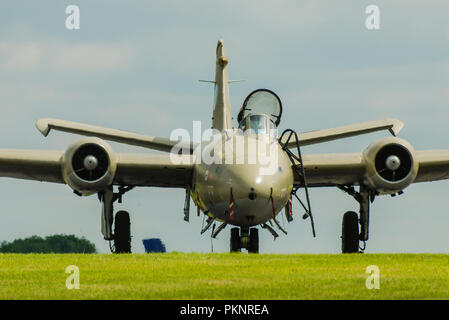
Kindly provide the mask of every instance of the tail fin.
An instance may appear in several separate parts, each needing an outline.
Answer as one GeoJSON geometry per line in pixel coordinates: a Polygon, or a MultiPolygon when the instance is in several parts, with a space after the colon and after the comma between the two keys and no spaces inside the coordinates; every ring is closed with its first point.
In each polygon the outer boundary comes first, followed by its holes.
{"type": "Polygon", "coordinates": [[[232,129],[232,122],[231,109],[229,95],[228,78],[228,74],[227,70],[228,60],[225,54],[224,44],[223,40],[219,40],[217,44],[216,53],[216,63],[215,84],[215,88],[214,107],[212,123],[212,128],[221,131],[228,129],[232,129]]]}

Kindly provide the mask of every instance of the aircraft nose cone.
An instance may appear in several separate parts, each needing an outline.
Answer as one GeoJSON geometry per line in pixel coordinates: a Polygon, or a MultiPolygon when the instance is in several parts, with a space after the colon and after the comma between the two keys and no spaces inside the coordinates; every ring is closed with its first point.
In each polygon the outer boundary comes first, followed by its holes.
{"type": "Polygon", "coordinates": [[[89,155],[84,158],[83,164],[85,168],[86,169],[90,171],[94,170],[96,169],[98,165],[98,161],[96,157],[92,155],[89,155]]]}
{"type": "Polygon", "coordinates": [[[258,176],[251,180],[249,178],[248,180],[244,187],[248,198],[251,200],[262,199],[269,199],[271,196],[272,190],[271,192],[272,187],[277,187],[277,185],[273,185],[272,181],[266,181],[270,179],[264,179],[264,176],[258,176]]]}

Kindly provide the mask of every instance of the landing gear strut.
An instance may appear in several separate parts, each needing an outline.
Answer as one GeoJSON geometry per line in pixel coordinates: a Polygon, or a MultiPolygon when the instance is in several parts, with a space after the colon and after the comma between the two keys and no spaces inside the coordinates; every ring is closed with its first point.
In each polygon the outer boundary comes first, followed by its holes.
{"type": "Polygon", "coordinates": [[[99,199],[102,204],[101,225],[101,230],[105,240],[109,240],[111,252],[116,253],[131,253],[131,243],[130,220],[129,213],[125,211],[120,211],[115,214],[115,221],[113,218],[113,204],[116,200],[121,204],[123,195],[134,187],[126,187],[120,186],[117,193],[113,193],[113,186],[110,186],[98,194],[99,199]],[[113,219],[114,221],[114,233],[112,231],[113,219]],[[111,241],[113,241],[113,245],[111,245],[111,241]]]}
{"type": "Polygon", "coordinates": [[[360,219],[357,214],[357,213],[349,211],[344,214],[342,226],[342,253],[350,253],[363,252],[365,249],[365,244],[362,249],[359,244],[361,240],[364,243],[369,239],[369,222],[370,202],[374,202],[374,193],[364,186],[360,186],[359,192],[355,191],[354,187],[340,186],[339,188],[343,191],[354,197],[360,205],[359,213],[360,219]],[[360,225],[360,234],[359,231],[359,223],[360,225]]]}
{"type": "Polygon", "coordinates": [[[242,248],[247,249],[249,253],[259,253],[259,243],[258,228],[247,228],[241,227],[243,228],[231,228],[230,248],[230,252],[240,252],[242,248]]]}

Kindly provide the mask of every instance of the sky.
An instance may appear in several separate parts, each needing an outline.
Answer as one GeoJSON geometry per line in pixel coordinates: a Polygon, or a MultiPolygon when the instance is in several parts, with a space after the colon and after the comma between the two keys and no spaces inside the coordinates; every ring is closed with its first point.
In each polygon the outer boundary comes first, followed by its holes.
{"type": "MultiPolygon", "coordinates": [[[[449,89],[449,26],[447,1],[359,1],[190,1],[18,1],[0,2],[0,148],[64,150],[81,136],[55,132],[44,138],[35,127],[36,120],[49,117],[132,131],[155,136],[168,137],[174,128],[192,129],[192,121],[202,121],[204,128],[211,124],[213,93],[212,86],[197,79],[213,79],[215,68],[215,47],[218,39],[223,39],[226,47],[230,79],[246,79],[229,86],[234,119],[245,97],[256,88],[267,88],[276,92],[282,100],[284,109],[280,129],[292,128],[300,132],[327,128],[388,117],[400,119],[406,124],[399,136],[408,141],[417,149],[449,149],[449,89]],[[372,3],[380,8],[380,30],[367,30],[365,8],[372,3]],[[80,8],[80,30],[68,30],[65,25],[67,6],[73,4],[80,8]]],[[[8,241],[33,235],[74,234],[93,241],[101,253],[110,251],[100,232],[100,204],[96,196],[79,198],[65,185],[1,178],[0,185],[2,203],[0,230],[0,240],[8,241]]],[[[370,239],[367,243],[366,253],[401,252],[449,252],[449,209],[447,205],[449,181],[410,185],[400,197],[379,196],[371,207],[370,239]]],[[[169,251],[196,252],[227,252],[229,248],[229,227],[212,242],[209,233],[199,235],[204,217],[197,217],[192,207],[190,224],[183,220],[184,189],[141,188],[125,194],[123,204],[115,204],[116,210],[125,209],[131,213],[133,252],[144,252],[142,238],[161,238],[169,251]]],[[[312,238],[309,221],[303,221],[299,204],[294,205],[294,222],[285,225],[289,235],[274,239],[266,230],[260,230],[260,253],[340,253],[341,220],[344,212],[358,209],[358,204],[351,198],[334,187],[310,190],[318,237],[312,238]]],[[[382,132],[302,148],[304,153],[360,152],[372,142],[389,134],[382,132]]],[[[119,152],[158,153],[150,150],[110,143],[119,152]]]]}

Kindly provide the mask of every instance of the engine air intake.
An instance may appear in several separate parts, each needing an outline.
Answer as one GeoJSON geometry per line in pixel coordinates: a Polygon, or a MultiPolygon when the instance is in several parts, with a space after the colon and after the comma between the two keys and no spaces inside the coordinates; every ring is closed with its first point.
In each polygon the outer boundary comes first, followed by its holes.
{"type": "Polygon", "coordinates": [[[408,150],[402,146],[398,144],[389,144],[380,149],[376,156],[375,161],[375,167],[378,174],[384,179],[392,182],[399,181],[407,177],[410,172],[412,168],[413,162],[412,156],[408,150]]]}
{"type": "Polygon", "coordinates": [[[76,150],[73,156],[72,161],[72,167],[76,175],[80,178],[86,181],[94,181],[99,179],[105,175],[109,166],[109,158],[107,152],[103,148],[96,144],[84,144],[76,150]]]}

